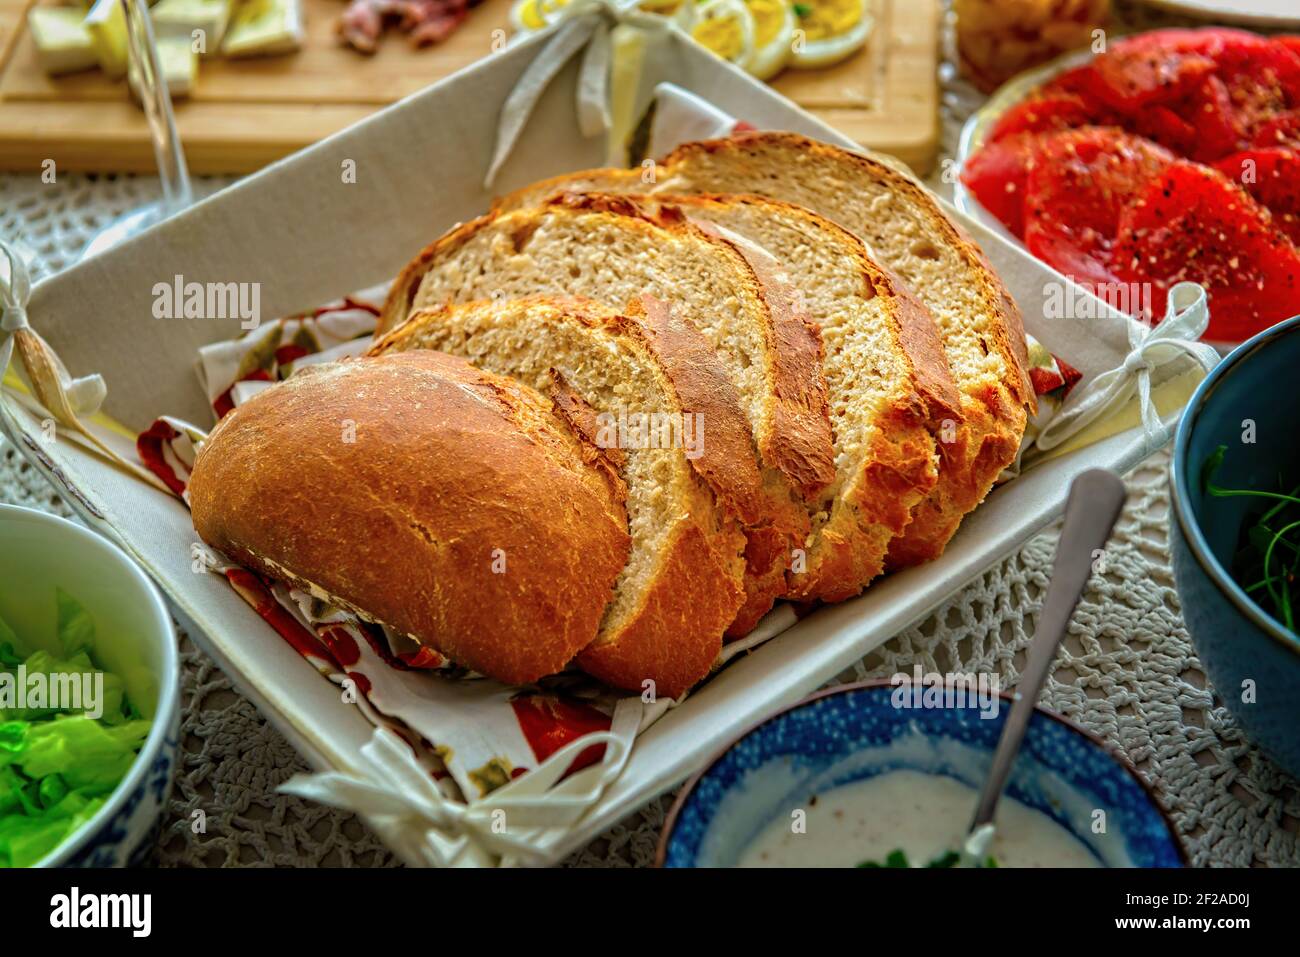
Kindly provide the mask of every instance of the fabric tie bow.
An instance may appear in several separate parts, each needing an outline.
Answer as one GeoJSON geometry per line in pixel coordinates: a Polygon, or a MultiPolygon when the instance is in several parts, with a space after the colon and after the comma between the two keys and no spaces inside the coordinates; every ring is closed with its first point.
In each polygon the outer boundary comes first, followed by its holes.
{"type": "Polygon", "coordinates": [[[1222,358],[1210,344],[1198,341],[1209,325],[1209,310],[1206,292],[1199,284],[1181,281],[1170,289],[1166,317],[1157,326],[1147,327],[1135,322],[1129,322],[1130,352],[1120,366],[1099,375],[1073,396],[1067,406],[1043,428],[1035,443],[1039,450],[1046,452],[1066,442],[1096,421],[1119,411],[1137,393],[1144,436],[1144,456],[1162,447],[1172,435],[1174,424],[1164,424],[1152,396],[1153,377],[1188,357],[1209,373],[1222,358]]]}
{"type": "Polygon", "coordinates": [[[484,863],[485,856],[500,856],[502,864],[544,862],[546,847],[560,837],[592,807],[625,766],[642,718],[642,699],[635,697],[619,699],[608,731],[589,734],[568,743],[535,768],[468,805],[444,796],[429,771],[418,763],[406,742],[390,729],[379,728],[361,749],[364,770],[358,773],[331,772],[296,776],[280,786],[280,791],[369,816],[407,834],[402,845],[418,849],[426,865],[449,866],[484,863]],[[606,751],[600,764],[561,781],[572,763],[584,750],[603,745],[606,751]]]}
{"type": "MultiPolygon", "coordinates": [[[[609,165],[624,165],[617,154],[628,117],[610,117],[610,66],[618,40],[644,39],[648,36],[663,36],[680,27],[677,18],[690,16],[693,4],[683,4],[673,18],[638,10],[638,0],[573,0],[558,11],[557,28],[539,54],[531,62],[502,106],[493,156],[483,185],[490,190],[501,168],[510,155],[537,103],[553,80],[579,50],[585,50],[577,83],[576,110],[580,131],[587,137],[609,132],[609,165]]],[[[629,96],[615,95],[612,100],[629,105],[636,92],[632,89],[629,96]]],[[[630,70],[628,83],[635,83],[640,69],[630,70]]]]}
{"type": "MultiPolygon", "coordinates": [[[[153,474],[120,456],[84,426],[79,416],[97,414],[106,396],[106,386],[102,377],[95,374],[74,379],[55,352],[29,324],[26,310],[31,292],[30,274],[22,257],[12,245],[0,239],[0,250],[7,266],[6,274],[0,278],[0,381],[8,369],[16,350],[20,368],[36,401],[53,421],[100,452],[116,465],[167,491],[153,474]]],[[[10,415],[0,395],[0,414],[10,415]]],[[[11,419],[10,423],[15,436],[21,431],[11,419]]]]}

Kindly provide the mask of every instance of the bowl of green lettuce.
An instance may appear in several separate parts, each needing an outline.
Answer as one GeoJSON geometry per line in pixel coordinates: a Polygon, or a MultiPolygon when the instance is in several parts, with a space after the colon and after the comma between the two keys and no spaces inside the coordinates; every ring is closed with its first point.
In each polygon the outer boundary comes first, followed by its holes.
{"type": "Polygon", "coordinates": [[[16,506],[0,506],[0,868],[39,866],[125,866],[149,860],[174,777],[179,718],[178,657],[175,634],[165,604],[153,584],[126,554],[90,529],[60,518],[16,506]]]}

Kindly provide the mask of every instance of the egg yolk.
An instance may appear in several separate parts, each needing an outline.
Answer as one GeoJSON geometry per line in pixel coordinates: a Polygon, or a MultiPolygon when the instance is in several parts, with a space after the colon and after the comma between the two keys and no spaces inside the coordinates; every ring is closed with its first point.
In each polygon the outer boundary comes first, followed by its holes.
{"type": "Polygon", "coordinates": [[[863,0],[803,0],[801,7],[808,8],[806,13],[800,13],[799,25],[808,40],[819,40],[848,33],[861,19],[863,14],[863,0]]]}
{"type": "Polygon", "coordinates": [[[740,56],[744,48],[743,32],[740,25],[733,16],[724,15],[710,17],[698,23],[693,29],[692,34],[695,40],[724,59],[733,60],[740,56]]]}
{"type": "Polygon", "coordinates": [[[532,0],[522,6],[520,10],[520,22],[530,30],[540,30],[549,25],[545,17],[556,12],[567,4],[568,0],[532,0]]]}
{"type": "Polygon", "coordinates": [[[747,0],[747,5],[755,21],[755,45],[760,48],[765,47],[778,37],[784,17],[785,0],[747,0]]]}

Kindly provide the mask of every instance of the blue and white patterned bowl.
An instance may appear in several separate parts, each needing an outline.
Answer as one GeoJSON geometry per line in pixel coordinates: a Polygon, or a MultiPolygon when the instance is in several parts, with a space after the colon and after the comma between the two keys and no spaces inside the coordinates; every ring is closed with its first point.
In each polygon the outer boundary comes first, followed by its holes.
{"type": "Polygon", "coordinates": [[[50,631],[56,585],[84,606],[96,624],[97,650],[115,672],[121,670],[115,663],[143,664],[146,670],[132,677],[137,686],[136,705],[155,722],[131,769],[97,814],[36,866],[116,867],[144,862],[152,850],[173,781],[179,728],[179,662],[174,629],[161,595],[137,565],[109,541],[81,525],[38,511],[0,505],[0,613],[20,633],[50,631]]]}
{"type": "MultiPolygon", "coordinates": [[[[983,716],[973,700],[970,707],[901,709],[892,702],[894,689],[887,680],[829,689],[770,717],[746,732],[685,786],[666,821],[658,852],[658,864],[667,867],[732,867],[755,838],[779,816],[811,794],[900,769],[951,776],[979,790],[1010,707],[1011,697],[1003,694],[996,717],[983,716]]],[[[1074,724],[1041,708],[1033,715],[1006,793],[1049,816],[1076,836],[1107,866],[1185,867],[1188,857],[1162,805],[1126,761],[1074,724]],[[1104,820],[1104,833],[1093,833],[1096,820],[1104,820]]]]}

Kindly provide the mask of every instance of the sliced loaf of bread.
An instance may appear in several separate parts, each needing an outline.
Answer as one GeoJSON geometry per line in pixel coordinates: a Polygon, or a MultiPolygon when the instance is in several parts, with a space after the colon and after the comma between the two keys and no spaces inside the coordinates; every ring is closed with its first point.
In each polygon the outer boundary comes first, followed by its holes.
{"type": "Polygon", "coordinates": [[[594,412],[597,443],[616,457],[625,484],[631,551],[596,639],[577,658],[579,665],[610,685],[642,693],[650,680],[657,694],[676,697],[707,674],[721,650],[721,637],[742,605],[745,537],[729,503],[759,495],[759,478],[748,427],[736,393],[707,339],[657,301],[650,300],[627,316],[591,300],[533,297],[514,300],[486,301],[419,310],[374,345],[371,355],[431,348],[466,358],[479,368],[514,377],[539,390],[550,389],[557,374],[594,412]]]}
{"type": "Polygon", "coordinates": [[[785,590],[785,571],[810,530],[805,502],[814,501],[834,479],[833,452],[819,333],[793,307],[795,295],[776,263],[762,251],[709,234],[688,222],[673,206],[647,210],[625,197],[587,195],[560,198],[542,207],[483,217],[457,228],[431,245],[404,270],[391,290],[379,322],[382,333],[419,308],[489,298],[540,295],[583,295],[619,309],[647,294],[664,302],[708,339],[737,391],[753,437],[753,452],[760,469],[761,493],[733,504],[746,526],[746,601],[728,634],[746,634],[785,590]]]}
{"type": "Polygon", "coordinates": [[[659,200],[679,206],[689,216],[738,233],[776,255],[801,292],[806,313],[820,328],[825,350],[824,365],[835,445],[836,478],[811,510],[811,533],[805,559],[789,575],[790,597],[839,601],[856,594],[882,571],[889,543],[904,533],[915,507],[931,493],[938,479],[937,441],[945,421],[960,419],[960,402],[934,322],[928,310],[890,272],[876,263],[856,235],[801,206],[755,196],[718,194],[693,196],[661,195],[659,200]]]}
{"type": "Polygon", "coordinates": [[[940,475],[934,489],[914,510],[908,529],[890,544],[888,566],[902,567],[937,558],[965,515],[987,495],[999,473],[1017,454],[1028,416],[1037,403],[1026,368],[1027,354],[1021,313],[977,246],[944,213],[933,196],[908,175],[880,160],[792,133],[755,131],[680,146],[650,175],[641,170],[592,170],[542,181],[497,200],[496,211],[528,207],[569,189],[593,189],[611,193],[647,192],[646,178],[655,181],[648,191],[656,194],[747,193],[797,203],[840,224],[864,241],[875,258],[897,275],[931,312],[937,324],[950,368],[961,396],[961,414],[942,431],[940,475]]]}
{"type": "Polygon", "coordinates": [[[916,510],[907,532],[890,546],[889,565],[902,567],[938,557],[965,515],[985,498],[1000,472],[1015,459],[1035,396],[1026,368],[1027,350],[1020,311],[976,245],[945,215],[932,195],[909,176],[878,160],[791,133],[751,132],[724,139],[683,145],[668,156],[658,190],[751,192],[798,203],[836,221],[863,239],[877,258],[901,277],[936,317],[951,370],[962,397],[962,417],[946,433],[939,451],[943,458],[938,485],[916,510]]]}
{"type": "Polygon", "coordinates": [[[584,414],[571,404],[562,416],[551,402],[526,385],[476,369],[462,359],[429,351],[311,365],[238,407],[215,426],[198,456],[188,485],[193,522],[200,538],[232,559],[403,634],[470,669],[510,684],[524,684],[561,670],[594,639],[630,548],[622,480],[602,463],[605,454],[567,420],[584,414]]]}

